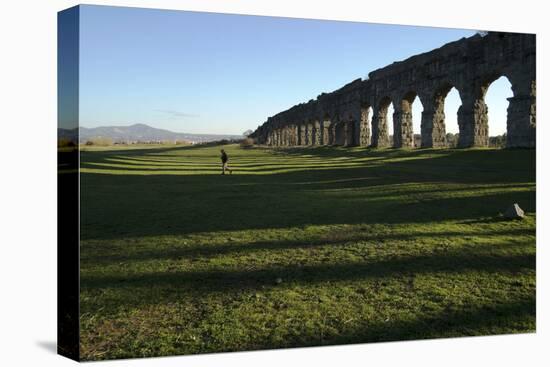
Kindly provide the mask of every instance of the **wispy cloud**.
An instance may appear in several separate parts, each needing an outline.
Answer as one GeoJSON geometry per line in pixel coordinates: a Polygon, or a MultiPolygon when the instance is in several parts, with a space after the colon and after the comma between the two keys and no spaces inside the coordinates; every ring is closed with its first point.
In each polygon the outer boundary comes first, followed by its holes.
{"type": "Polygon", "coordinates": [[[185,118],[191,118],[198,117],[200,116],[196,114],[192,114],[180,111],[167,109],[157,109],[154,111],[159,112],[165,114],[166,114],[172,117],[185,118]]]}

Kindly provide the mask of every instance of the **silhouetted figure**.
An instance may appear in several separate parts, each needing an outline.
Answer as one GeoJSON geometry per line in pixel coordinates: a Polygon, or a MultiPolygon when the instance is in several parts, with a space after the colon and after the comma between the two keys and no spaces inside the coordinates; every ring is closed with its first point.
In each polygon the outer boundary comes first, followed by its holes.
{"type": "Polygon", "coordinates": [[[231,175],[232,173],[232,171],[228,165],[228,160],[229,160],[228,156],[224,150],[222,148],[221,151],[222,169],[222,175],[224,175],[226,170],[228,170],[231,175]]]}

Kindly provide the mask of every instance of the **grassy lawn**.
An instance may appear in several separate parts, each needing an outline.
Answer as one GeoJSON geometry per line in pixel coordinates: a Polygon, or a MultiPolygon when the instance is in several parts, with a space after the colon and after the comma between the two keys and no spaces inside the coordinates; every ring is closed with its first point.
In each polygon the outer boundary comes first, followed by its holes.
{"type": "Polygon", "coordinates": [[[535,150],[406,150],[326,147],[281,149],[226,147],[234,174],[220,176],[219,147],[173,147],[123,150],[93,149],[81,153],[81,354],[85,360],[245,350],[476,335],[534,332],[535,328],[535,150]],[[504,221],[499,214],[516,201],[528,215],[521,221],[504,221]]]}

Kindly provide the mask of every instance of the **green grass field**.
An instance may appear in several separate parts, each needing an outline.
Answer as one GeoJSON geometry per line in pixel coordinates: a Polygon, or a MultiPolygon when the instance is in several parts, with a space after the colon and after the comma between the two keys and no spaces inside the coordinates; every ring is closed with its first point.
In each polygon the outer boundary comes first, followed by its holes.
{"type": "Polygon", "coordinates": [[[534,332],[535,328],[535,150],[379,150],[331,147],[280,149],[226,147],[234,174],[220,176],[219,147],[192,146],[126,150],[92,149],[81,153],[81,353],[84,360],[152,356],[475,335],[534,332]],[[504,221],[500,214],[515,201],[528,213],[523,221],[504,221]]]}

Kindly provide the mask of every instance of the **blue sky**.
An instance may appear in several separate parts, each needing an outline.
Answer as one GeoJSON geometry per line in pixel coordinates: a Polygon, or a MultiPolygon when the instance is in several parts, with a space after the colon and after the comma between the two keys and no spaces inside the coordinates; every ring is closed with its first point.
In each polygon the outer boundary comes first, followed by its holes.
{"type": "MultiPolygon", "coordinates": [[[[80,124],[87,127],[141,123],[178,132],[240,134],[249,128],[253,130],[270,116],[301,102],[306,102],[323,92],[330,92],[359,77],[366,77],[369,72],[394,62],[476,33],[471,30],[465,30],[314,20],[98,6],[82,6],[80,20],[80,124]]],[[[487,98],[490,114],[490,135],[505,132],[506,96],[511,95],[509,83],[503,78],[491,86],[487,98]]],[[[457,132],[456,111],[460,103],[458,96],[451,94],[446,101],[447,131],[457,132]]],[[[413,106],[414,130],[419,133],[421,106],[417,99],[413,106]]]]}

